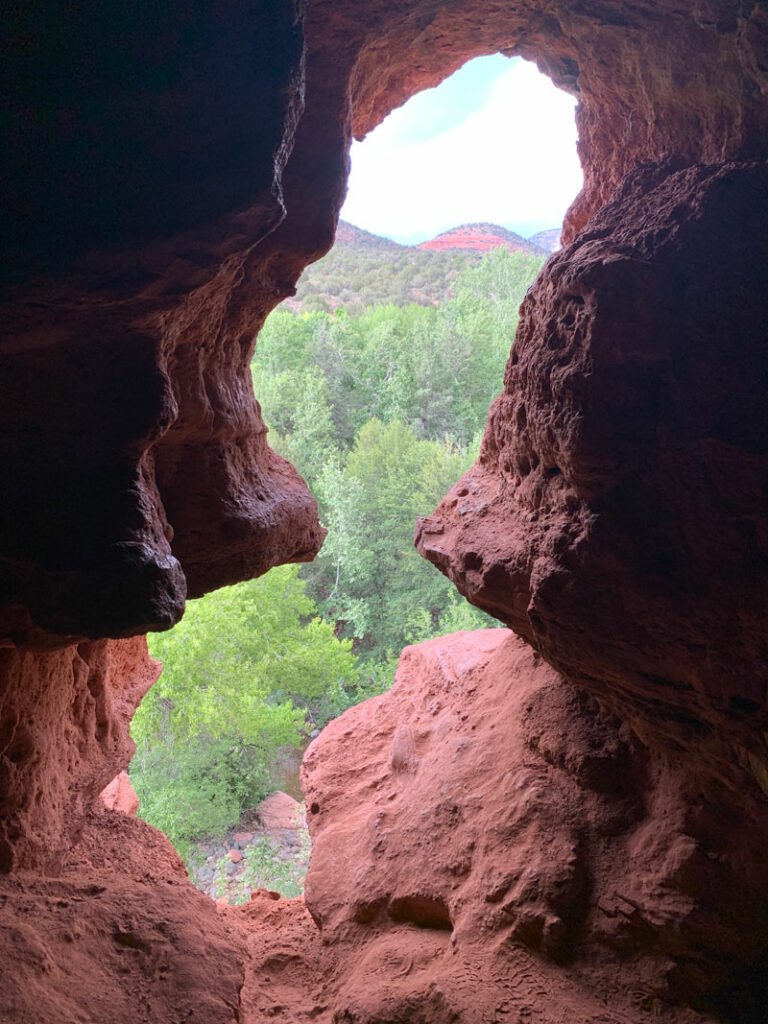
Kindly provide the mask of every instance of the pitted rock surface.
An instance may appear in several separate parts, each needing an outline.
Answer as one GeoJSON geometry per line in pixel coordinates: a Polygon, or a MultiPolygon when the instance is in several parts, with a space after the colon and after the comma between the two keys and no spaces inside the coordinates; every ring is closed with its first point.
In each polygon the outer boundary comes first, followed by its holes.
{"type": "Polygon", "coordinates": [[[571,679],[594,693],[654,746],[665,744],[688,750],[696,771],[732,788],[734,801],[763,799],[768,786],[765,630],[768,598],[768,424],[763,407],[768,374],[768,294],[761,283],[768,271],[768,236],[754,210],[768,204],[768,165],[760,162],[671,171],[639,170],[572,244],[549,260],[525,301],[502,393],[491,409],[479,460],[417,529],[417,547],[476,604],[506,622],[571,679]]]}

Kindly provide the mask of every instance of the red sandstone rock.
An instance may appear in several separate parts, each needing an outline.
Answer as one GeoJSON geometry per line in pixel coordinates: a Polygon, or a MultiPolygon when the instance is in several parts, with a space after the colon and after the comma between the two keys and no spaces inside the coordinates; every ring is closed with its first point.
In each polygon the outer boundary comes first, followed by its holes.
{"type": "Polygon", "coordinates": [[[127,772],[121,771],[105,788],[99,795],[100,800],[108,810],[114,810],[132,817],[136,816],[140,804],[139,799],[132,786],[127,772]]]}
{"type": "Polygon", "coordinates": [[[160,2],[138,20],[70,12],[54,30],[29,8],[14,23],[18,46],[8,37],[3,63],[7,118],[3,121],[2,278],[17,283],[0,294],[0,460],[4,473],[0,514],[0,638],[41,645],[87,637],[120,636],[167,628],[182,615],[185,597],[262,573],[275,564],[311,558],[323,540],[314,500],[296,471],[270,450],[250,381],[249,364],[256,333],[269,310],[291,291],[302,264],[299,256],[291,274],[255,252],[285,214],[280,180],[303,105],[303,34],[295,3],[258,1],[224,13],[208,5],[194,12],[179,32],[177,7],[160,2]],[[53,91],[37,105],[24,91],[43,66],[53,91]]]}
{"type": "Polygon", "coordinates": [[[295,829],[299,827],[303,814],[303,807],[294,799],[284,792],[278,791],[273,793],[260,803],[257,809],[258,816],[265,830],[284,829],[295,829]]]}
{"type": "Polygon", "coordinates": [[[201,1024],[235,1024],[245,972],[244,958],[233,947],[233,934],[211,900],[190,886],[183,864],[165,838],[141,821],[95,809],[84,823],[83,834],[57,878],[30,873],[0,877],[0,954],[3,966],[0,990],[0,1020],[9,1024],[79,1024],[84,1021],[124,1024],[193,1020],[201,1024]]]}
{"type": "Polygon", "coordinates": [[[439,1024],[532,1018],[542,1024],[606,1021],[605,994],[610,991],[610,1020],[643,1024],[652,1016],[682,1024],[715,1024],[715,1015],[693,1012],[674,1000],[706,1001],[741,981],[737,965],[753,962],[766,935],[760,837],[737,832],[738,818],[695,803],[674,760],[649,757],[642,747],[507,630],[492,630],[441,638],[404,651],[393,691],[353,709],[327,727],[309,749],[303,770],[314,845],[307,885],[308,914],[303,902],[260,891],[242,908],[218,906],[190,887],[182,863],[164,838],[140,821],[92,807],[55,880],[39,872],[0,877],[0,954],[7,971],[0,992],[0,1018],[22,1024],[77,1024],[84,1019],[133,1024],[149,1009],[153,1021],[171,1021],[188,1011],[202,1024],[257,1024],[267,1018],[286,1024],[403,1021],[439,1024]]]}
{"type": "Polygon", "coordinates": [[[1,637],[26,646],[0,652],[0,856],[4,971],[0,1015],[15,1022],[174,1021],[189,1010],[201,1023],[257,1019],[428,1022],[477,1019],[478,994],[489,1019],[644,1022],[666,996],[717,1002],[718,1015],[763,1024],[765,1000],[765,534],[765,196],[763,167],[711,165],[768,156],[768,16],[760,3],[606,3],[347,0],[198,7],[179,32],[177,5],[160,1],[129,21],[26,4],[9,23],[4,62],[3,269],[13,284],[0,295],[1,637]],[[476,601],[500,613],[552,661],[626,719],[620,731],[540,663],[509,676],[532,701],[520,706],[480,650],[449,645],[441,668],[422,652],[424,675],[440,699],[430,706],[418,682],[342,719],[317,744],[340,761],[315,767],[317,856],[309,877],[310,901],[331,945],[323,947],[301,904],[219,911],[189,890],[167,846],[153,844],[140,822],[91,810],[98,793],[131,757],[127,722],[152,672],[136,642],[76,641],[171,626],[190,594],[260,573],[281,561],[311,557],[321,539],[313,501],[290,466],[269,451],[247,372],[255,333],[267,312],[292,289],[302,267],[329,247],[345,187],[350,129],[361,137],[395,105],[476,55],[501,50],[528,56],[579,97],[578,121],[586,187],[567,217],[566,242],[525,308],[504,395],[494,409],[481,459],[422,536],[422,546],[476,601]],[[347,840],[369,865],[330,885],[333,849],[345,862],[347,840]],[[627,174],[647,164],[595,219],[627,174]],[[444,715],[452,728],[442,737],[426,724],[444,715]],[[390,790],[398,819],[374,800],[390,790]],[[461,771],[489,749],[482,773],[461,771]],[[632,730],[654,751],[649,767],[632,730]],[[576,865],[588,865],[586,896],[576,865]]]}
{"type": "Polygon", "coordinates": [[[536,244],[498,225],[486,223],[466,224],[442,233],[418,246],[418,248],[439,251],[449,249],[456,249],[484,253],[492,249],[504,246],[511,251],[517,251],[539,255],[544,255],[545,251],[536,244]]]}
{"type": "Polygon", "coordinates": [[[160,666],[148,656],[145,638],[139,637],[127,640],[97,641],[46,653],[26,653],[8,649],[0,650],[0,672],[3,719],[0,731],[0,871],[35,868],[55,872],[83,824],[85,814],[108,782],[128,764],[135,748],[128,731],[129,722],[141,698],[158,677],[160,666]]]}
{"type": "Polygon", "coordinates": [[[762,7],[702,1],[693,6],[659,0],[650,16],[622,0],[591,7],[557,0],[464,3],[325,0],[306,6],[261,1],[222,17],[207,8],[196,13],[190,32],[175,32],[176,7],[159,1],[143,19],[115,33],[110,19],[67,18],[53,48],[32,7],[14,19],[4,72],[15,81],[7,96],[3,157],[7,162],[0,215],[14,287],[1,293],[0,408],[4,505],[0,529],[0,633],[22,643],[44,642],[41,632],[69,638],[125,635],[170,626],[181,615],[185,597],[264,572],[276,563],[313,557],[322,539],[314,503],[296,473],[268,448],[247,371],[255,336],[268,311],[291,292],[303,266],[329,248],[345,189],[350,130],[360,138],[409,95],[438,82],[472,56],[500,51],[532,58],[560,85],[579,95],[578,122],[586,186],[568,216],[564,237],[569,242],[636,166],[673,157],[683,166],[766,154],[768,67],[764,59],[768,17],[762,7]]]}
{"type": "Polygon", "coordinates": [[[233,848],[229,850],[228,855],[230,861],[236,864],[242,862],[242,853],[238,850],[233,848]]]}
{"type": "Polygon", "coordinates": [[[322,945],[321,936],[301,899],[287,900],[270,891],[256,890],[247,904],[226,911],[226,920],[233,927],[237,927],[242,937],[242,947],[248,958],[241,998],[242,1024],[256,1024],[266,1019],[281,1024],[331,1024],[334,1004],[332,979],[334,954],[322,945]]]}
{"type": "Polygon", "coordinates": [[[654,747],[665,743],[688,751],[698,776],[717,778],[733,790],[732,800],[762,801],[768,789],[767,706],[768,664],[763,656],[768,593],[768,424],[765,414],[768,236],[755,210],[768,208],[768,164],[755,163],[636,173],[575,242],[549,260],[522,306],[520,323],[502,394],[492,407],[479,461],[417,530],[417,546],[475,603],[512,626],[567,676],[593,692],[654,747]]]}
{"type": "MultiPolygon", "coordinates": [[[[507,630],[487,630],[435,639],[403,651],[392,691],[350,710],[329,725],[307,751],[302,771],[313,843],[305,900],[334,964],[328,1019],[367,1024],[380,1021],[490,1021],[534,1019],[543,1023],[605,1020],[604,986],[610,984],[611,1020],[640,1023],[650,1014],[666,1015],[670,1001],[732,983],[727,960],[747,954],[714,911],[708,885],[734,897],[729,867],[718,871],[707,857],[738,858],[741,838],[693,832],[685,812],[686,795],[672,761],[654,760],[630,734],[618,735],[613,722],[507,630]],[[401,748],[413,750],[404,772],[401,748]]],[[[714,1020],[677,1006],[674,1021],[714,1020]]],[[[753,842],[748,878],[762,856],[753,842]]],[[[747,944],[765,942],[766,928],[746,939],[747,944]]]]}

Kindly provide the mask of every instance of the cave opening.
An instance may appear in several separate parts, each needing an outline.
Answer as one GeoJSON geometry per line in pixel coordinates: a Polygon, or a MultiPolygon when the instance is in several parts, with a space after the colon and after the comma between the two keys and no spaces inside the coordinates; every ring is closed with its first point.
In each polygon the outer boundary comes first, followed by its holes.
{"type": "Polygon", "coordinates": [[[576,152],[575,103],[528,62],[498,55],[471,60],[435,88],[417,94],[352,149],[349,190],[331,253],[306,269],[294,293],[272,313],[259,334],[251,369],[271,447],[298,469],[317,500],[327,539],[315,561],[300,568],[277,568],[264,577],[189,603],[184,621],[169,633],[150,636],[150,651],[166,668],[132,722],[137,751],[129,770],[143,819],[166,833],[184,857],[195,883],[211,896],[242,902],[258,887],[300,894],[310,841],[304,824],[299,767],[306,745],[331,720],[362,700],[389,689],[403,647],[460,630],[492,628],[499,622],[470,605],[412,546],[416,519],[429,513],[476,459],[489,405],[499,392],[518,320],[518,308],[548,255],[559,247],[560,225],[583,181],[576,152]],[[256,610],[279,607],[281,615],[256,610]]]}
{"type": "Polygon", "coordinates": [[[11,51],[0,73],[13,79],[2,121],[4,273],[0,432],[5,499],[0,510],[0,930],[4,965],[0,1017],[16,1024],[155,1021],[420,1024],[483,1020],[764,1024],[768,973],[766,620],[766,322],[768,15],[760,2],[623,3],[331,0],[185,5],[161,0],[138,11],[117,5],[18,5],[3,29],[11,51]],[[563,242],[525,299],[514,357],[487,424],[482,456],[418,528],[417,547],[465,594],[512,626],[409,646],[393,689],[329,722],[305,761],[314,861],[303,902],[259,892],[243,907],[218,906],[190,886],[182,864],[160,832],[99,805],[97,794],[129,762],[132,711],[157,678],[143,636],[176,622],[190,598],[313,556],[322,540],[314,502],[296,471],[268,447],[248,369],[255,327],[330,244],[344,192],[350,131],[361,138],[409,95],[434,84],[470,56],[499,49],[537,59],[553,80],[576,92],[584,188],[567,215],[563,242]]]}

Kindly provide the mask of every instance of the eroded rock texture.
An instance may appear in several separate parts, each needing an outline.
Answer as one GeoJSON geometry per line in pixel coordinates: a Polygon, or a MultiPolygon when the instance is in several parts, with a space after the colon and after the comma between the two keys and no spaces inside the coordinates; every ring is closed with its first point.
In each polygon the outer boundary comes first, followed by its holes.
{"type": "Polygon", "coordinates": [[[766,937],[766,434],[765,417],[768,20],[764,4],[741,0],[642,3],[557,0],[336,0],[121,4],[16,5],[3,22],[0,403],[0,813],[1,926],[7,931],[2,1014],[11,1021],[246,1021],[523,1021],[639,1024],[650,1017],[763,1022],[766,937]],[[331,241],[346,182],[348,145],[403,100],[477,55],[500,50],[529,57],[575,95],[586,186],[567,217],[565,242],[526,301],[502,396],[493,407],[480,461],[420,530],[420,547],[471,599],[509,623],[539,654],[496,632],[409,651],[396,691],[337,722],[310,753],[307,780],[316,846],[306,908],[263,896],[243,911],[219,911],[191,891],[167,845],[139,822],[93,806],[99,792],[129,761],[128,718],[154,675],[140,640],[120,639],[173,624],[190,596],[314,554],[322,539],[314,501],[293,469],[270,451],[247,369],[261,321],[331,241]]]}
{"type": "Polygon", "coordinates": [[[492,408],[479,462],[420,527],[418,547],[475,602],[511,625],[568,677],[591,690],[653,745],[669,744],[689,751],[701,777],[717,778],[752,802],[760,786],[768,793],[766,621],[768,610],[768,427],[764,406],[768,373],[768,295],[763,285],[768,268],[768,243],[759,210],[768,204],[768,165],[751,163],[663,171],[639,170],[563,254],[552,257],[525,302],[502,396],[492,408]]]}
{"type": "Polygon", "coordinates": [[[0,637],[43,645],[45,633],[74,638],[125,635],[173,625],[183,611],[185,597],[264,572],[276,563],[313,557],[322,539],[314,501],[293,469],[269,450],[250,380],[249,363],[255,336],[268,311],[290,291],[302,265],[300,257],[286,270],[253,253],[285,215],[281,178],[304,102],[303,35],[299,9],[289,0],[277,3],[203,4],[190,11],[173,1],[128,14],[119,4],[27,8],[8,22],[3,160],[2,240],[5,244],[0,353],[0,423],[3,505],[0,515],[0,637]]]}
{"type": "Polygon", "coordinates": [[[673,158],[686,165],[765,155],[768,17],[762,5],[739,2],[655,3],[652,10],[620,0],[575,5],[561,0],[414,2],[331,0],[199,4],[192,13],[174,0],[165,0],[138,14],[112,2],[72,10],[64,3],[15,11],[4,36],[2,240],[5,248],[0,361],[3,515],[0,525],[2,633],[17,641],[44,643],[43,633],[72,638],[125,635],[168,626],[180,616],[185,597],[262,572],[281,561],[311,557],[321,540],[314,503],[293,471],[269,451],[247,371],[254,339],[265,314],[291,290],[302,267],[329,247],[345,186],[349,135],[366,133],[394,106],[477,55],[501,50],[534,59],[563,87],[576,93],[585,189],[569,215],[564,237],[568,241],[639,163],[673,158]]]}
{"type": "Polygon", "coordinates": [[[0,649],[0,664],[2,723],[0,727],[0,870],[33,869],[56,873],[83,825],[85,815],[101,791],[127,763],[136,749],[127,729],[138,703],[157,678],[161,665],[148,657],[145,638],[89,642],[43,654],[0,649]]]}
{"type": "Polygon", "coordinates": [[[100,802],[109,810],[116,810],[133,818],[137,815],[140,804],[139,799],[132,786],[129,775],[126,771],[121,771],[102,791],[99,795],[100,802]]]}
{"type": "Polygon", "coordinates": [[[56,878],[24,872],[0,878],[0,946],[3,956],[3,983],[0,989],[0,1019],[11,1024],[80,1024],[83,1020],[125,1024],[190,1020],[203,1024],[234,1024],[240,1020],[239,1001],[246,970],[238,946],[246,937],[229,929],[211,900],[190,886],[183,864],[165,838],[144,823],[117,812],[96,808],[81,818],[82,834],[56,878]]]}
{"type": "Polygon", "coordinates": [[[393,690],[350,711],[328,726],[306,753],[303,774],[313,845],[306,895],[307,906],[337,959],[336,1019],[362,1024],[378,1021],[521,1021],[640,1021],[669,1015],[680,1021],[713,1019],[706,1010],[758,1021],[765,1004],[749,987],[766,963],[768,892],[763,849],[768,810],[762,809],[748,830],[739,825],[739,813],[720,810],[698,792],[698,782],[683,758],[651,751],[505,629],[444,637],[404,650],[393,690]],[[704,1016],[683,1010],[685,1003],[696,1005],[704,1016]]]}
{"type": "Polygon", "coordinates": [[[537,1021],[541,1024],[641,1024],[655,1020],[686,1024],[764,1021],[768,891],[763,849],[764,820],[745,831],[739,814],[717,808],[701,795],[682,758],[651,751],[506,629],[457,634],[405,649],[392,691],[353,709],[329,726],[307,752],[303,769],[313,847],[305,902],[260,892],[243,908],[222,908],[189,887],[181,864],[164,838],[137,820],[97,804],[84,815],[80,835],[55,878],[23,871],[0,879],[0,949],[11,981],[0,990],[0,1017],[25,1024],[74,1024],[90,1017],[115,1024],[182,1019],[182,1009],[200,1024],[278,1022],[285,1024],[429,1024],[537,1021]]]}

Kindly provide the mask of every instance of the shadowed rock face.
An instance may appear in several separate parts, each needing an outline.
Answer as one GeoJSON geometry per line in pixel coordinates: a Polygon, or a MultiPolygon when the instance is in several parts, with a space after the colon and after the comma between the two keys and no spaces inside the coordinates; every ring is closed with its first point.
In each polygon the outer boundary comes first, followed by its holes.
{"type": "Polygon", "coordinates": [[[735,1022],[762,1022],[765,971],[766,641],[765,229],[768,93],[768,16],[762,4],[724,0],[683,4],[390,0],[181,4],[163,0],[140,12],[115,3],[25,7],[4,22],[1,235],[5,252],[0,307],[0,867],[5,873],[0,909],[21,982],[0,992],[12,1021],[104,1019],[100,994],[113,980],[115,1020],[172,1019],[168,991],[192,992],[200,1020],[443,1021],[477,1018],[472,982],[483,979],[490,1018],[643,1022],[652,1011],[680,1023],[714,1011],[735,1022]],[[188,892],[166,847],[153,874],[143,824],[87,809],[131,756],[128,721],[154,673],[136,634],[173,625],[190,596],[314,555],[323,539],[314,501],[294,469],[270,450],[247,368],[262,319],[293,287],[302,267],[329,248],[346,183],[348,145],[414,92],[436,83],[471,57],[500,50],[529,57],[580,100],[577,115],[586,186],[567,217],[564,241],[525,303],[502,394],[492,409],[480,461],[420,528],[419,547],[476,603],[492,611],[534,646],[551,668],[520,647],[514,665],[469,640],[409,656],[397,693],[331,729],[308,761],[307,785],[319,794],[308,903],[326,943],[302,907],[266,900],[221,922],[209,904],[186,910],[188,892]],[[58,900],[83,902],[95,923],[71,976],[101,978],[80,1007],[57,968],[64,931],[58,900]],[[544,771],[551,786],[529,822],[522,795],[499,772],[508,752],[512,769],[544,771]],[[510,828],[494,838],[472,798],[474,778],[510,828]],[[218,979],[206,996],[199,985],[200,935],[210,935],[218,979]],[[371,783],[362,790],[344,731],[355,722],[371,783]],[[367,870],[335,879],[345,831],[367,870]],[[426,695],[452,663],[447,690],[473,684],[477,691],[430,705],[426,695]],[[379,835],[377,800],[389,785],[402,815],[379,835]],[[524,861],[539,872],[529,883],[503,872],[524,861]],[[441,806],[439,857],[425,839],[441,806]],[[429,735],[430,784],[415,788],[429,735]],[[459,721],[435,736],[429,710],[459,721]],[[478,760],[464,775],[457,736],[478,760]],[[494,716],[507,732],[501,748],[492,734],[494,716]],[[524,968],[524,997],[507,990],[524,968]],[[459,795],[444,806],[440,786],[459,795]]]}
{"type": "Polygon", "coordinates": [[[9,26],[5,129],[2,239],[5,245],[0,371],[3,510],[0,514],[0,637],[40,645],[80,637],[120,636],[171,626],[182,615],[185,597],[262,573],[277,563],[312,558],[322,540],[314,501],[293,469],[270,450],[248,373],[254,338],[267,312],[291,290],[303,260],[278,268],[253,253],[286,214],[281,179],[304,103],[304,34],[296,5],[285,3],[202,4],[193,12],[174,2],[127,14],[120,4],[25,10],[9,26]]]}
{"type": "Polygon", "coordinates": [[[569,215],[563,239],[568,242],[638,164],[673,158],[682,166],[765,155],[768,17],[760,5],[703,2],[687,8],[662,0],[648,13],[618,0],[599,5],[427,0],[405,3],[316,0],[306,7],[291,0],[187,6],[168,0],[138,14],[111,3],[71,11],[65,3],[17,13],[6,29],[3,195],[0,217],[7,287],[1,294],[0,419],[4,500],[0,531],[0,633],[17,642],[45,644],[46,639],[128,635],[173,624],[186,597],[263,572],[282,561],[311,558],[322,540],[313,500],[291,469],[268,449],[247,371],[256,333],[269,310],[291,291],[303,266],[329,248],[345,185],[350,134],[361,136],[407,96],[438,81],[472,56],[501,50],[534,59],[557,83],[575,93],[585,187],[569,215]]]}

